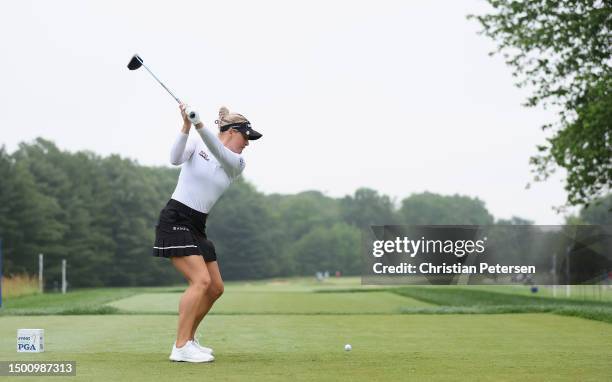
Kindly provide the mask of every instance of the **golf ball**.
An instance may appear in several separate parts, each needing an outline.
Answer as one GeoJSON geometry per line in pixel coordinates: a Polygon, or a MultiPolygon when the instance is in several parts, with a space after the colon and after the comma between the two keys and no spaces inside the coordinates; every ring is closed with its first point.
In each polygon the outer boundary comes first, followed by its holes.
{"type": "Polygon", "coordinates": [[[350,351],[352,350],[352,346],[350,344],[346,344],[344,347],[345,352],[346,351],[350,351]]]}

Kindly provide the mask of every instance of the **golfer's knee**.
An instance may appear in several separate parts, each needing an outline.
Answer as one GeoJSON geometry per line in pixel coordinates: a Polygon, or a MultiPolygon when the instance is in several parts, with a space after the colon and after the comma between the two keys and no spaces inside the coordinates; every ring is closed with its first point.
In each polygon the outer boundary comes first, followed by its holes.
{"type": "Polygon", "coordinates": [[[212,284],[211,284],[208,290],[209,295],[212,299],[216,300],[216,299],[220,298],[224,291],[224,287],[223,283],[214,283],[212,284]]]}
{"type": "Polygon", "coordinates": [[[211,280],[210,277],[202,276],[203,277],[199,277],[192,280],[191,286],[197,290],[203,293],[207,293],[210,288],[211,284],[211,280]]]}

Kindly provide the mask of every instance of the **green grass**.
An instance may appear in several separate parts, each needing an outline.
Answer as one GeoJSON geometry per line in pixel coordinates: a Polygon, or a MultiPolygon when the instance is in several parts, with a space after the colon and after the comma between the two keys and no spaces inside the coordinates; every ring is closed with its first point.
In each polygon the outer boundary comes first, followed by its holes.
{"type": "MultiPolygon", "coordinates": [[[[318,281],[312,277],[296,277],[292,278],[281,278],[260,280],[244,281],[225,281],[225,290],[231,292],[273,292],[277,293],[290,292],[309,292],[326,291],[343,290],[351,288],[356,288],[368,290],[375,289],[384,289],[384,287],[376,286],[361,286],[361,277],[343,277],[339,278],[331,277],[322,281],[318,281]]],[[[184,292],[185,286],[176,286],[178,287],[156,288],[147,288],[157,290],[161,292],[180,293],[184,292]]]]}
{"type": "Polygon", "coordinates": [[[524,293],[525,288],[477,287],[362,287],[356,278],[331,279],[320,282],[305,278],[293,280],[270,280],[227,284],[225,293],[201,327],[201,340],[215,348],[217,359],[213,364],[176,364],[166,360],[175,336],[177,304],[184,286],[168,288],[110,288],[81,290],[68,293],[24,296],[7,299],[0,313],[0,360],[77,360],[77,377],[69,380],[97,381],[120,380],[140,381],[193,380],[303,381],[320,380],[339,381],[403,380],[536,381],[597,381],[609,379],[609,365],[612,358],[612,303],[603,301],[554,298],[524,293]],[[16,330],[20,328],[45,328],[46,352],[39,354],[15,353],[16,330]],[[343,352],[345,342],[353,344],[353,352],[343,352]]]}
{"type": "MultiPolygon", "coordinates": [[[[550,313],[573,316],[612,323],[612,302],[606,301],[554,298],[525,293],[525,289],[512,286],[418,286],[384,288],[380,287],[361,287],[358,278],[332,279],[320,282],[305,278],[293,280],[269,280],[253,282],[235,282],[227,284],[225,295],[212,310],[210,314],[378,314],[382,313],[425,314],[490,314],[513,313],[550,313]]],[[[0,310],[0,315],[41,315],[56,314],[63,315],[96,314],[175,314],[183,287],[159,288],[108,288],[79,290],[64,295],[56,293],[24,296],[6,299],[4,309],[0,310]]]]}
{"type": "Polygon", "coordinates": [[[37,294],[12,298],[8,298],[3,301],[3,307],[0,311],[0,315],[37,315],[60,314],[95,314],[110,313],[116,310],[104,306],[105,303],[140,293],[145,289],[141,288],[101,288],[99,289],[85,289],[71,292],[66,294],[54,293],[37,294]]]}
{"type": "Polygon", "coordinates": [[[395,293],[425,301],[438,305],[459,306],[488,305],[539,305],[543,304],[552,305],[557,305],[602,306],[612,307],[612,302],[606,302],[587,300],[577,300],[561,298],[553,298],[519,294],[501,293],[478,288],[466,287],[430,286],[422,287],[413,286],[390,289],[395,293]]]}
{"type": "Polygon", "coordinates": [[[580,317],[612,323],[612,302],[605,302],[589,300],[579,300],[494,292],[470,287],[413,287],[394,288],[390,290],[395,293],[439,306],[442,308],[427,310],[404,309],[404,313],[426,313],[433,314],[437,313],[444,314],[452,313],[477,314],[545,312],[580,317]]]}
{"type": "Polygon", "coordinates": [[[529,286],[523,285],[472,285],[459,288],[468,288],[474,290],[483,290],[493,292],[528,296],[538,298],[554,298],[566,300],[575,300],[605,302],[612,302],[612,287],[605,285],[572,285],[570,288],[570,297],[566,296],[566,286],[558,286],[555,288],[552,286],[538,286],[538,293],[532,293],[529,286]]]}
{"type": "MultiPolygon", "coordinates": [[[[251,292],[229,291],[213,308],[210,314],[353,314],[400,313],[404,309],[410,307],[428,307],[433,305],[421,301],[384,291],[373,293],[352,293],[348,295],[344,293],[336,293],[274,292],[251,292]]],[[[109,303],[108,306],[127,312],[176,314],[181,293],[162,294],[148,293],[133,296],[109,303]]]]}
{"type": "Polygon", "coordinates": [[[339,278],[331,277],[322,281],[318,281],[311,277],[299,277],[301,278],[277,279],[241,282],[230,282],[225,285],[227,291],[256,292],[303,292],[332,291],[350,288],[369,289],[379,289],[382,287],[376,286],[361,286],[361,278],[357,277],[343,277],[339,278]]]}
{"type": "Polygon", "coordinates": [[[611,356],[612,326],[599,322],[542,314],[437,316],[403,315],[279,315],[211,316],[205,320],[202,340],[215,348],[218,359],[211,365],[179,364],[166,361],[173,340],[176,317],[165,315],[0,317],[0,360],[76,360],[78,376],[69,380],[97,381],[120,380],[194,380],[302,381],[325,380],[330,381],[413,380],[446,381],[451,380],[494,381],[601,381],[609,378],[609,361],[611,356]],[[23,327],[45,327],[47,352],[39,354],[18,354],[14,351],[16,330],[23,327]],[[352,343],[353,352],[342,351],[344,343],[352,343]]]}

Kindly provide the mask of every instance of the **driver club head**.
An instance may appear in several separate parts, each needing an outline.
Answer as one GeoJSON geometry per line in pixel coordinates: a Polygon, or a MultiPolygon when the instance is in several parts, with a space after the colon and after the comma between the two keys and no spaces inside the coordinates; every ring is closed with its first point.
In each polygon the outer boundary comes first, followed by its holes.
{"type": "Polygon", "coordinates": [[[181,104],[181,102],[153,73],[144,63],[143,59],[139,55],[135,54],[129,62],[127,66],[130,71],[136,70],[142,66],[146,69],[157,82],[175,99],[177,103],[181,104]]]}
{"type": "Polygon", "coordinates": [[[136,53],[131,59],[128,64],[127,66],[129,70],[135,70],[141,67],[143,63],[143,61],[136,53]]]}

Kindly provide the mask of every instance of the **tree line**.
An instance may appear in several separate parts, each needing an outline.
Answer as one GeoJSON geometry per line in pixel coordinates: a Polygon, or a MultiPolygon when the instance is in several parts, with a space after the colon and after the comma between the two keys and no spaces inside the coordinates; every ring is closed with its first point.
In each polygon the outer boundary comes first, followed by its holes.
{"type": "MultiPolygon", "coordinates": [[[[30,143],[22,143],[13,154],[0,147],[0,237],[3,241],[4,274],[33,273],[37,271],[39,253],[45,254],[45,276],[47,287],[51,287],[60,277],[61,258],[68,260],[68,280],[71,287],[165,285],[183,282],[168,260],[151,257],[155,226],[159,212],[172,194],[179,172],[178,168],[143,166],[132,160],[115,155],[102,157],[90,152],[69,152],[60,150],[53,142],[40,138],[30,143]]],[[[372,189],[362,188],[342,198],[333,198],[314,190],[291,195],[263,194],[247,181],[239,179],[231,186],[212,211],[207,226],[208,237],[215,243],[223,276],[227,280],[252,279],[313,274],[318,271],[340,272],[346,275],[360,274],[360,253],[361,229],[374,225],[405,224],[528,224],[532,223],[519,217],[496,221],[480,199],[457,195],[447,196],[426,192],[409,196],[399,202],[372,189]]],[[[572,223],[610,224],[611,198],[609,194],[601,203],[588,208],[572,219],[572,223]]]]}

